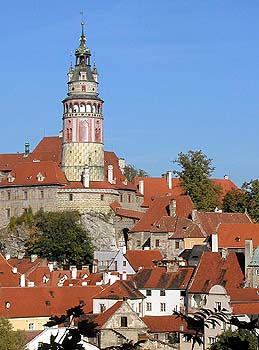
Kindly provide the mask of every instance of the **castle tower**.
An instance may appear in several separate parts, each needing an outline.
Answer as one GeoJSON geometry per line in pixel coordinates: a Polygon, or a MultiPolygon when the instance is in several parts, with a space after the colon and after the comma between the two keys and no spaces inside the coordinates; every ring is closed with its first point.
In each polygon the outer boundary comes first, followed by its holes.
{"type": "Polygon", "coordinates": [[[89,170],[89,181],[104,181],[104,156],[103,133],[103,125],[102,106],[103,102],[98,95],[98,73],[95,64],[92,70],[90,61],[91,55],[89,48],[86,45],[86,38],[84,32],[84,22],[81,22],[82,30],[80,41],[80,45],[75,51],[76,62],[74,68],[71,63],[68,74],[68,92],[67,96],[63,101],[63,133],[62,156],[62,168],[66,175],[68,181],[81,181],[86,168],[89,170]]]}

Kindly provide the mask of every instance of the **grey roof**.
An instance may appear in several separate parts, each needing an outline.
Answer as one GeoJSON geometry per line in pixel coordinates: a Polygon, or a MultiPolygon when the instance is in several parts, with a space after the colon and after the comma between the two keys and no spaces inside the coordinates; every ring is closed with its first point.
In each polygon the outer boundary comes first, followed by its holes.
{"type": "Polygon", "coordinates": [[[74,81],[79,81],[79,76],[80,72],[85,72],[86,76],[86,80],[89,82],[95,82],[95,80],[92,73],[91,68],[89,65],[81,64],[77,66],[75,66],[74,73],[71,79],[72,83],[74,81]]]}
{"type": "Polygon", "coordinates": [[[100,97],[96,95],[86,94],[73,94],[72,92],[72,94],[66,97],[62,102],[69,101],[67,100],[80,99],[88,99],[95,100],[103,102],[103,101],[100,97]]]}

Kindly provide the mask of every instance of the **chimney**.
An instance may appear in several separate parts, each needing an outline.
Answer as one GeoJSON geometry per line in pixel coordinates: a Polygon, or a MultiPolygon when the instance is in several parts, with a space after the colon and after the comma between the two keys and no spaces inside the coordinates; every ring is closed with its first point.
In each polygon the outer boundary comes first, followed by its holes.
{"type": "Polygon", "coordinates": [[[228,256],[228,248],[223,248],[221,252],[221,256],[223,260],[226,260],[228,256]]]}
{"type": "Polygon", "coordinates": [[[10,253],[6,253],[5,258],[7,260],[9,260],[11,257],[10,253]]]}
{"type": "Polygon", "coordinates": [[[125,271],[123,271],[122,276],[122,280],[127,280],[127,272],[125,271]]]}
{"type": "Polygon", "coordinates": [[[76,266],[72,266],[70,267],[71,273],[71,277],[72,279],[76,279],[77,277],[77,267],[76,266]]]}
{"type": "Polygon", "coordinates": [[[48,266],[50,273],[53,272],[54,268],[54,263],[53,262],[49,262],[48,265],[48,266]]]}
{"type": "Polygon", "coordinates": [[[170,189],[172,189],[172,172],[171,171],[167,171],[166,176],[166,178],[169,190],[170,189]]]}
{"type": "Polygon", "coordinates": [[[122,250],[122,254],[125,255],[127,251],[126,245],[123,245],[122,250]]]}
{"type": "Polygon", "coordinates": [[[30,259],[32,263],[36,261],[38,257],[37,256],[36,254],[32,254],[31,257],[31,259],[30,259]]]}
{"type": "Polygon", "coordinates": [[[12,273],[17,274],[18,270],[17,271],[17,267],[14,266],[12,269],[12,273]]]}
{"type": "Polygon", "coordinates": [[[143,195],[144,195],[144,180],[140,180],[138,184],[138,188],[140,193],[143,195]]]}
{"type": "Polygon", "coordinates": [[[169,208],[169,215],[172,216],[176,216],[176,201],[177,200],[173,199],[170,201],[169,208]]]}
{"type": "Polygon", "coordinates": [[[224,180],[228,180],[229,178],[229,176],[225,174],[224,176],[224,180]]]}
{"type": "Polygon", "coordinates": [[[122,173],[124,174],[125,166],[126,166],[125,161],[125,159],[123,158],[119,158],[118,161],[119,167],[122,173]]]}
{"type": "Polygon", "coordinates": [[[29,149],[30,145],[28,141],[26,141],[25,144],[24,157],[28,157],[30,150],[29,149]]]}
{"type": "Polygon", "coordinates": [[[249,240],[245,240],[245,271],[246,271],[248,266],[250,263],[252,259],[253,253],[253,243],[252,239],[247,239],[249,240]]]}
{"type": "Polygon", "coordinates": [[[89,165],[86,165],[83,170],[82,175],[82,180],[84,188],[89,188],[90,182],[90,170],[88,166],[89,165]]]}
{"type": "Polygon", "coordinates": [[[112,184],[113,184],[113,165],[108,165],[108,182],[112,184]]]}
{"type": "Polygon", "coordinates": [[[25,279],[25,275],[23,274],[21,274],[20,279],[20,287],[25,287],[26,286],[25,279]]]}
{"type": "Polygon", "coordinates": [[[218,235],[219,234],[215,233],[211,235],[211,251],[214,252],[218,252],[218,235]]]}

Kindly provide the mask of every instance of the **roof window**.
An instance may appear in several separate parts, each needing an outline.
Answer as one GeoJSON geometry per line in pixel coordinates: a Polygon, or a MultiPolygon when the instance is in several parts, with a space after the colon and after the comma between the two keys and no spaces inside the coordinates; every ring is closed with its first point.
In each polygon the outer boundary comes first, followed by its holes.
{"type": "Polygon", "coordinates": [[[39,182],[41,182],[46,178],[39,172],[36,177],[39,182]]]}

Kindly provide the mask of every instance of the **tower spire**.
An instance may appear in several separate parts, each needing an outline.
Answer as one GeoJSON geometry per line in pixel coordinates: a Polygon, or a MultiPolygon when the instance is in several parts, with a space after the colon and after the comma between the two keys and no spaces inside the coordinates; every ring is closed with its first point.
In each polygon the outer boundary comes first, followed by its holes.
{"type": "Polygon", "coordinates": [[[85,47],[86,45],[85,46],[86,42],[86,38],[84,32],[84,26],[85,24],[83,15],[83,11],[81,11],[80,14],[82,15],[82,19],[81,24],[82,30],[80,40],[80,45],[81,47],[85,47]]]}

